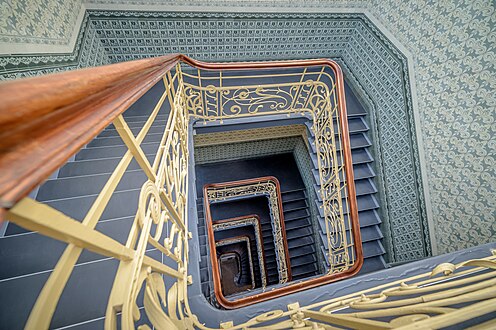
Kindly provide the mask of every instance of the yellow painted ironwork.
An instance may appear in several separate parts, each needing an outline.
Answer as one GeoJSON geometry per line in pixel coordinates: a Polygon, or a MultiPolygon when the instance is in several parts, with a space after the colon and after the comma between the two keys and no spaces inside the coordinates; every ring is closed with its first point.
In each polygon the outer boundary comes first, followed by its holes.
{"type": "MultiPolygon", "coordinates": [[[[262,115],[308,115],[312,120],[318,159],[321,189],[330,255],[331,273],[338,273],[349,269],[355,261],[352,247],[354,243],[346,237],[344,210],[346,199],[342,191],[345,186],[340,178],[342,170],[337,161],[341,152],[339,145],[339,125],[335,129],[334,122],[338,115],[334,78],[323,70],[311,72],[306,69],[298,73],[234,75],[230,74],[207,75],[198,70],[195,74],[183,72],[179,64],[173,72],[169,72],[162,78],[166,89],[139,134],[134,137],[122,116],[113,123],[129,149],[122,158],[81,223],[47,206],[26,198],[10,210],[7,218],[24,227],[67,243],[68,245],[46,283],[35,304],[26,325],[27,329],[48,329],[62,292],[84,248],[120,260],[106,312],[105,329],[116,329],[118,313],[122,329],[135,329],[135,321],[145,312],[151,324],[140,329],[210,329],[197,318],[188,301],[188,287],[193,281],[188,272],[189,239],[187,198],[188,194],[189,139],[188,128],[191,120],[218,121],[262,115]],[[137,213],[125,244],[119,243],[94,229],[133,158],[135,158],[148,179],[141,188],[137,213]],[[166,98],[170,104],[171,110],[153,165],[148,162],[140,146],[166,98]],[[146,248],[149,243],[169,258],[167,265],[146,255],[146,248]],[[138,308],[138,294],[144,286],[144,312],[138,308]],[[262,83],[235,84],[239,79],[259,79],[262,83]],[[263,83],[265,78],[279,78],[288,83],[263,83]],[[173,284],[166,289],[163,277],[170,279],[173,284]]],[[[496,256],[456,264],[442,264],[431,272],[390,282],[379,286],[305,306],[293,303],[285,310],[269,311],[240,324],[233,321],[224,322],[218,326],[223,329],[339,329],[343,328],[370,329],[418,329],[447,327],[480,316],[496,312],[496,256]]],[[[493,328],[496,323],[492,320],[481,324],[476,329],[493,328]]]]}

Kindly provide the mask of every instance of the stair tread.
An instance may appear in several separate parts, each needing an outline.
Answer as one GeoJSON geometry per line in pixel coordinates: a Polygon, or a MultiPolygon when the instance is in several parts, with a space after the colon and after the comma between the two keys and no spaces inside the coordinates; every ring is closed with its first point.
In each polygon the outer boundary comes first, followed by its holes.
{"type": "MultiPolygon", "coordinates": [[[[71,177],[54,179],[46,181],[40,188],[37,197],[37,201],[44,201],[83,196],[98,194],[107,182],[111,174],[95,174],[93,175],[75,176],[71,177]]],[[[116,189],[118,191],[141,188],[142,184],[147,180],[146,175],[140,169],[134,170],[126,171],[123,176],[116,189]]]]}
{"type": "MultiPolygon", "coordinates": [[[[127,147],[123,146],[109,146],[105,147],[100,147],[86,148],[79,151],[74,160],[83,160],[94,159],[107,158],[122,157],[128,149],[127,147]]],[[[145,143],[141,144],[141,148],[145,154],[155,154],[158,148],[159,143],[154,142],[152,143],[145,143]]]]}

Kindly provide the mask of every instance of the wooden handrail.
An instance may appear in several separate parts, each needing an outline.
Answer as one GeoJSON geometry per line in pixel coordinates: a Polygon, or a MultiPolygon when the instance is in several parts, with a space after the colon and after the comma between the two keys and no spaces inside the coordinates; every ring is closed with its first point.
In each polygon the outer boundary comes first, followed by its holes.
{"type": "Polygon", "coordinates": [[[75,153],[98,134],[164,76],[179,60],[180,55],[170,55],[162,57],[136,61],[24,79],[0,84],[0,174],[0,220],[3,219],[4,213],[67,161],[75,153]]]}
{"type": "MultiPolygon", "coordinates": [[[[173,54],[165,56],[55,74],[0,83],[0,164],[0,223],[4,218],[6,211],[12,207],[98,134],[137,100],[178,63],[182,62],[202,70],[248,70],[321,66],[329,67],[335,72],[342,134],[348,136],[346,109],[344,97],[344,82],[342,72],[338,64],[332,60],[324,59],[264,62],[208,63],[194,60],[182,54],[173,54]]],[[[351,152],[348,139],[343,139],[343,149],[348,196],[355,196],[351,152]]],[[[349,212],[355,242],[361,241],[358,219],[358,211],[355,198],[350,198],[349,203],[349,212]]],[[[358,262],[351,269],[356,272],[360,269],[363,258],[361,249],[356,250],[358,262]]]]}

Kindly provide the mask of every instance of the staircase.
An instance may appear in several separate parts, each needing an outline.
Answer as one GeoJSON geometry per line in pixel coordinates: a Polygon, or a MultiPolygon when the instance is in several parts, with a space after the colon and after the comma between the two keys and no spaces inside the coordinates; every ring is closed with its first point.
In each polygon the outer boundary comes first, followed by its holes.
{"type": "MultiPolygon", "coordinates": [[[[199,195],[197,199],[201,257],[200,268],[202,283],[202,291],[207,298],[211,297],[212,287],[209,280],[208,269],[207,240],[205,226],[202,187],[206,184],[233,181],[246,179],[248,175],[253,177],[276,176],[281,184],[281,193],[287,240],[293,276],[293,281],[318,274],[317,252],[314,246],[315,238],[311,221],[305,186],[302,181],[291,153],[268,157],[217,164],[196,165],[197,191],[199,195]],[[249,168],[249,172],[244,170],[249,168]]],[[[211,205],[212,219],[216,220],[227,219],[252,214],[256,214],[260,217],[262,229],[268,279],[268,284],[277,284],[279,277],[276,263],[271,222],[268,204],[266,197],[256,197],[247,199],[214,204],[211,205]]]]}
{"type": "MultiPolygon", "coordinates": [[[[24,324],[37,297],[65,248],[66,244],[26,230],[11,223],[6,229],[5,236],[0,238],[0,262],[10,267],[0,267],[0,288],[2,295],[0,302],[0,319],[6,328],[15,329],[24,324]]],[[[112,124],[82,149],[32,194],[37,199],[78,220],[82,220],[127,149],[112,124]]],[[[294,179],[294,172],[287,170],[288,156],[278,155],[282,160],[271,168],[272,161],[249,167],[251,176],[265,176],[280,172],[281,191],[293,280],[299,280],[320,274],[316,246],[317,240],[323,238],[323,218],[319,218],[320,232],[315,234],[310,215],[308,194],[302,181],[294,179]]],[[[85,251],[80,257],[63,293],[51,324],[53,328],[69,326],[83,322],[89,328],[102,328],[107,301],[119,262],[85,251]],[[80,307],[85,306],[84,312],[80,307]]],[[[381,244],[380,220],[377,201],[373,194],[377,192],[373,182],[373,158],[368,150],[371,144],[367,136],[368,127],[364,120],[366,112],[347,90],[349,119],[354,167],[365,262],[361,272],[369,272],[386,267],[383,256],[385,252],[381,244]]],[[[146,179],[136,161],[132,161],[98,224],[95,228],[121,243],[125,242],[136,212],[140,187],[146,179]]],[[[158,84],[123,114],[135,136],[143,126],[151,111],[150,105],[155,104],[163,91],[163,86],[158,84]]],[[[141,146],[149,161],[152,162],[164,130],[169,110],[166,101],[141,146]]],[[[198,202],[201,278],[203,294],[208,297],[210,292],[207,264],[207,249],[201,195],[198,202]]],[[[278,282],[273,243],[271,247],[271,227],[266,221],[262,229],[266,253],[269,284],[278,282]]],[[[243,179],[243,177],[220,177],[218,172],[204,182],[219,182],[243,179]]],[[[146,254],[160,262],[163,255],[151,247],[146,254]]],[[[221,213],[222,218],[236,217],[234,213],[221,213]]],[[[326,253],[325,240],[321,240],[322,252],[326,253]]],[[[138,324],[148,322],[141,319],[138,324]]],[[[252,256],[256,255],[252,247],[252,256]]]]}
{"type": "MultiPolygon", "coordinates": [[[[24,324],[35,301],[47,279],[65,249],[65,244],[9,223],[4,237],[0,237],[0,262],[9,267],[0,267],[0,290],[2,294],[0,301],[0,317],[2,328],[18,329],[24,324]]],[[[127,149],[113,126],[110,125],[82,149],[56,173],[33,193],[33,197],[78,220],[82,220],[127,149]]],[[[89,328],[103,328],[103,319],[108,299],[118,265],[117,261],[85,251],[81,255],[63,293],[51,324],[53,328],[68,326],[82,322],[89,328]],[[82,312],[79,306],[86,306],[82,312]]],[[[97,230],[124,244],[136,213],[140,188],[147,178],[134,159],[129,166],[96,227],[97,230]]],[[[139,132],[148,118],[151,111],[150,105],[156,104],[164,90],[163,85],[159,83],[123,114],[135,136],[139,132]]],[[[169,111],[168,104],[164,103],[142,146],[148,160],[152,163],[164,130],[169,111]]],[[[161,253],[151,247],[146,254],[159,261],[163,260],[161,253]]]]}

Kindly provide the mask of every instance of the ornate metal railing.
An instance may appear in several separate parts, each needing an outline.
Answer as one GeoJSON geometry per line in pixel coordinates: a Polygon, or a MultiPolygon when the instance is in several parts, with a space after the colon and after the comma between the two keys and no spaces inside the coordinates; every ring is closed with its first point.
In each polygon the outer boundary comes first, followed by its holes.
{"type": "Polygon", "coordinates": [[[259,215],[252,215],[244,216],[233,218],[214,221],[212,223],[212,227],[214,232],[228,230],[243,227],[253,227],[253,234],[256,247],[258,262],[260,270],[260,276],[262,289],[265,289],[267,285],[267,278],[266,261],[264,247],[263,237],[262,233],[262,229],[259,215]]]}
{"type": "MultiPolygon", "coordinates": [[[[325,60],[256,63],[210,64],[197,62],[181,55],[170,56],[5,83],[0,86],[0,135],[0,173],[0,192],[2,216],[25,228],[62,241],[68,244],[60,260],[48,279],[31,312],[26,329],[48,328],[61,295],[83,249],[120,260],[109,299],[105,322],[106,329],[116,328],[119,317],[121,328],[132,329],[140,314],[137,301],[140,290],[145,287],[143,305],[150,322],[158,328],[206,328],[190,309],[187,292],[193,278],[188,272],[188,240],[193,237],[188,229],[188,128],[191,120],[216,121],[262,115],[310,115],[316,138],[322,198],[332,267],[327,275],[306,281],[304,286],[290,284],[261,300],[269,299],[351,276],[360,269],[362,257],[341,70],[333,61],[325,60]],[[25,196],[71,156],[112,122],[128,149],[82,221],[75,220],[50,207],[25,196]],[[137,212],[126,243],[122,244],[95,229],[97,224],[130,163],[134,158],[148,179],[141,189],[137,212]],[[134,136],[121,113],[160,79],[164,83],[165,91],[140,132],[134,136]],[[140,146],[166,99],[171,109],[158,151],[151,165],[140,146]],[[169,259],[163,263],[148,256],[145,249],[149,243],[169,259]],[[183,73],[182,66],[187,64],[197,69],[195,74],[183,73]],[[162,276],[172,279],[174,283],[166,291],[162,276]],[[235,85],[238,79],[245,79],[244,85],[235,85]],[[269,82],[275,78],[284,80],[279,83],[269,82]],[[273,73],[277,70],[290,70],[286,73],[273,73]],[[337,148],[336,133],[342,146],[337,148]],[[339,151],[343,162],[337,163],[339,151]],[[351,236],[346,235],[347,226],[351,231],[351,236]],[[167,311],[161,307],[167,300],[167,311]]],[[[236,328],[246,327],[294,314],[277,312],[269,313],[236,328]]]]}
{"type": "MultiPolygon", "coordinates": [[[[269,209],[274,238],[275,252],[279,275],[279,283],[285,283],[291,280],[291,272],[289,254],[287,244],[286,234],[280,189],[280,185],[276,177],[263,177],[259,178],[221,183],[209,184],[204,187],[205,222],[208,228],[209,244],[212,249],[215,245],[213,230],[211,212],[211,204],[259,196],[266,196],[268,200],[269,209]]],[[[216,269],[212,269],[214,282],[219,282],[220,280],[216,269]]],[[[211,259],[212,265],[216,265],[217,261],[212,252],[211,259]]],[[[224,298],[219,296],[217,298],[220,303],[226,303],[224,298]]],[[[228,303],[223,307],[229,307],[228,303]]]]}
{"type": "MultiPolygon", "coordinates": [[[[233,245],[238,243],[242,243],[246,244],[246,251],[248,258],[248,264],[251,283],[251,289],[254,289],[256,285],[255,282],[254,265],[251,253],[251,247],[250,238],[247,236],[237,236],[219,240],[215,244],[216,248],[226,246],[233,245]]],[[[223,269],[220,266],[219,269],[223,269]]],[[[220,259],[222,259],[222,255],[221,257],[220,259]]]]}

